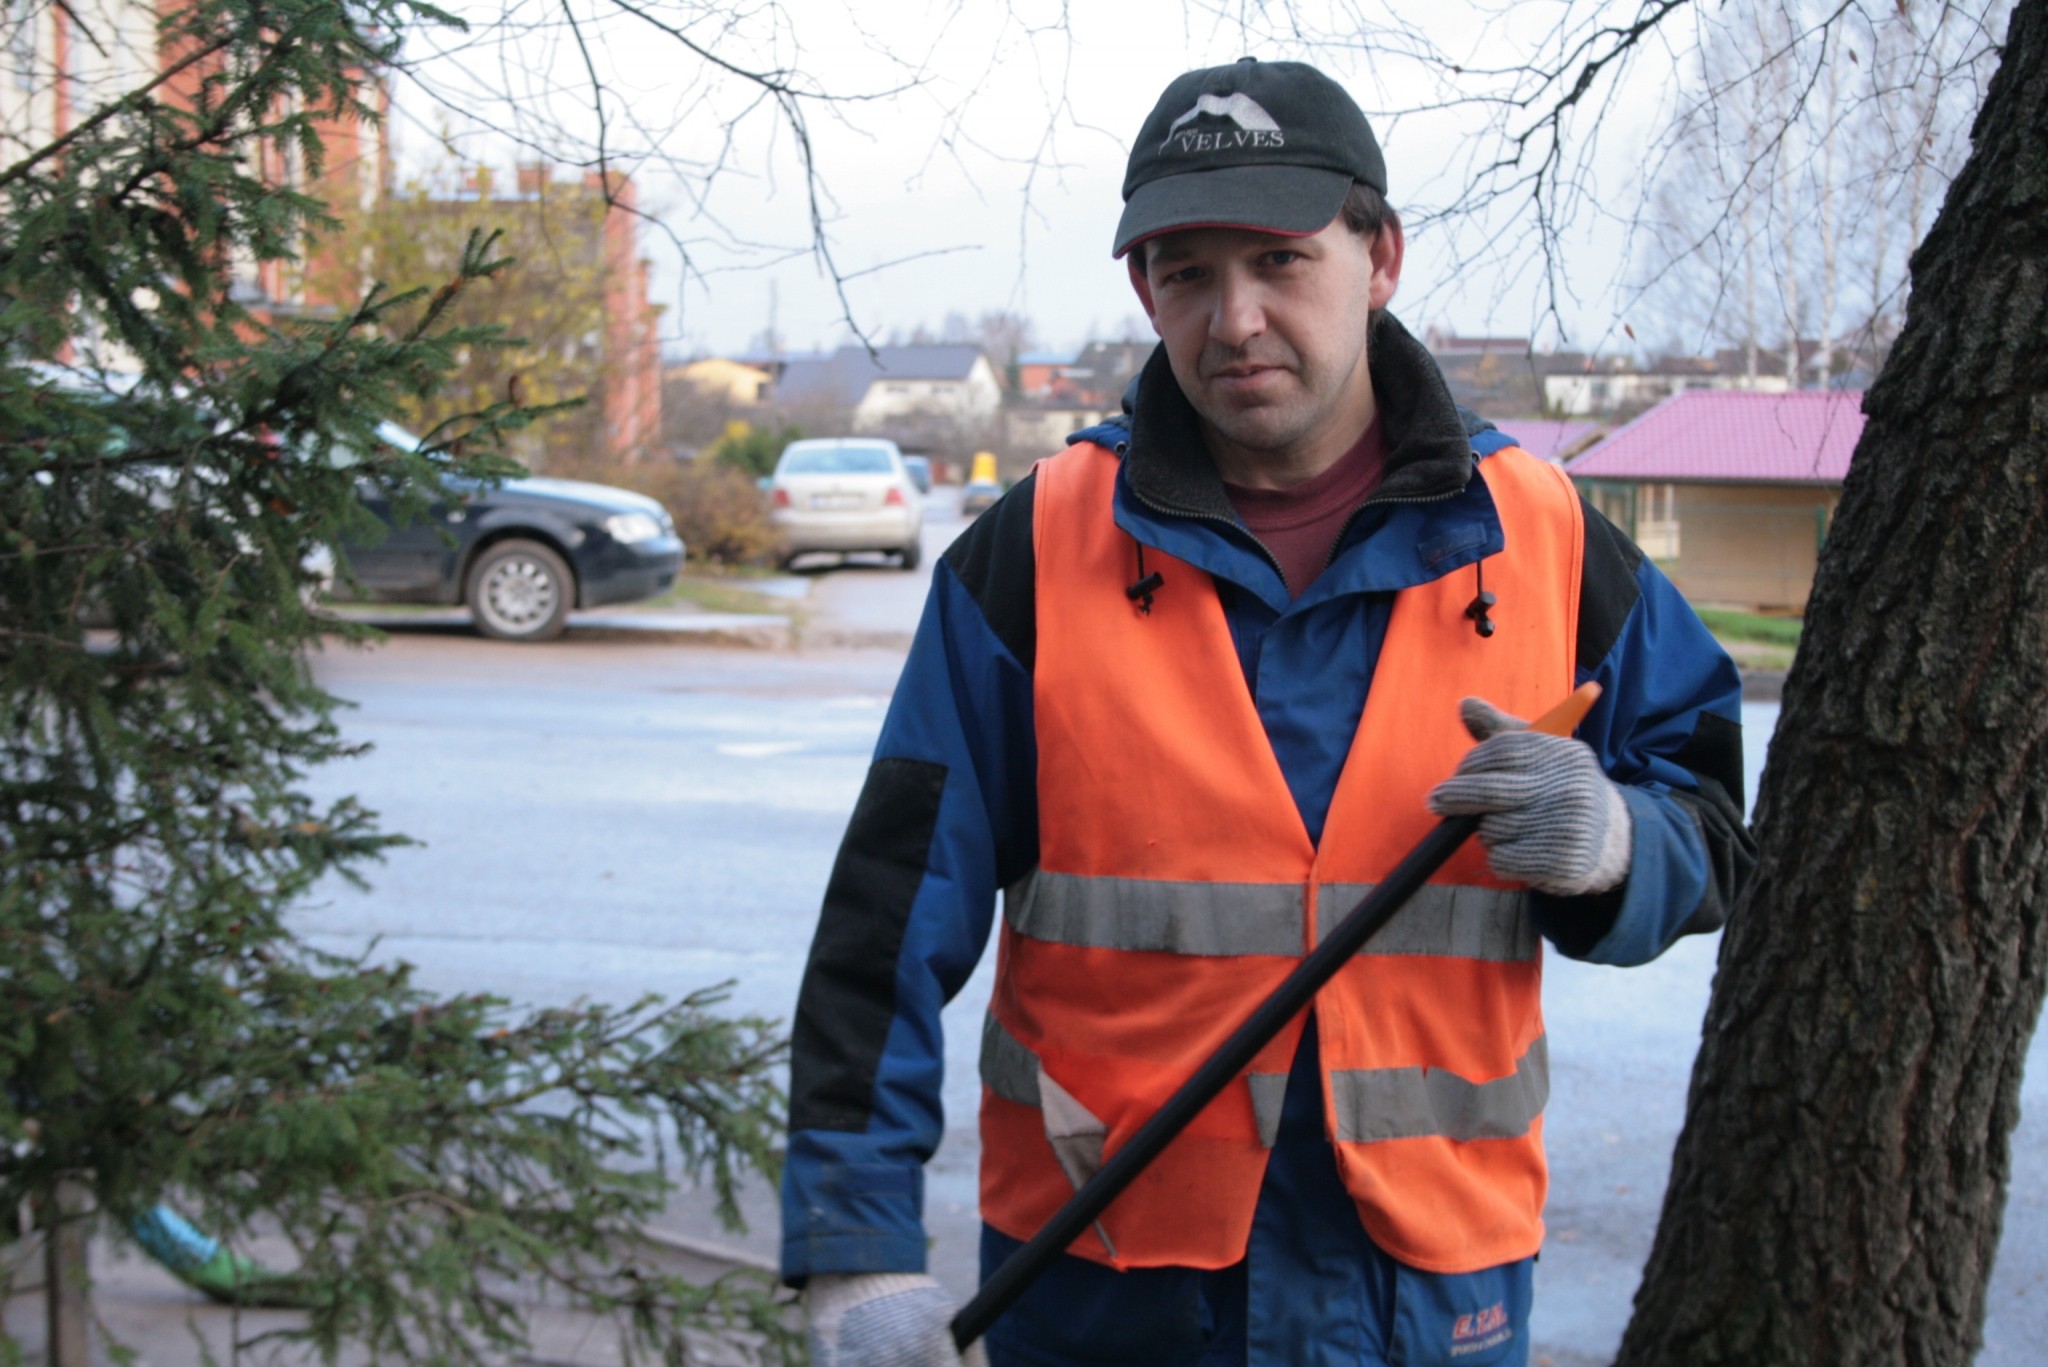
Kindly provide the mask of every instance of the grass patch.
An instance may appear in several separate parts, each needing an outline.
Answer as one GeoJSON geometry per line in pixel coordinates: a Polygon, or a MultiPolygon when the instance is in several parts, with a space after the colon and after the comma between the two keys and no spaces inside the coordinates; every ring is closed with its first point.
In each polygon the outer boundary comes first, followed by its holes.
{"type": "MultiPolygon", "coordinates": [[[[748,588],[748,580],[771,577],[774,571],[741,569],[682,574],[668,591],[658,596],[618,605],[623,608],[663,610],[695,610],[705,612],[793,617],[800,614],[803,602],[748,588]]],[[[341,613],[401,617],[446,613],[462,609],[460,604],[387,603],[340,597],[322,597],[321,606],[341,613]]]]}
{"type": "Polygon", "coordinates": [[[1789,669],[1800,638],[1803,623],[1798,617],[1762,615],[1730,609],[1700,608],[1697,614],[1740,668],[1747,669],[1776,670],[1789,669]]]}
{"type": "Polygon", "coordinates": [[[1798,617],[1766,616],[1729,609],[1699,608],[1698,615],[1709,629],[1722,640],[1797,648],[1804,622],[1798,617]]]}
{"type": "Polygon", "coordinates": [[[799,605],[796,601],[746,588],[744,575],[703,576],[687,574],[681,576],[667,593],[646,601],[644,606],[652,608],[693,608],[705,612],[791,616],[799,605]]]}

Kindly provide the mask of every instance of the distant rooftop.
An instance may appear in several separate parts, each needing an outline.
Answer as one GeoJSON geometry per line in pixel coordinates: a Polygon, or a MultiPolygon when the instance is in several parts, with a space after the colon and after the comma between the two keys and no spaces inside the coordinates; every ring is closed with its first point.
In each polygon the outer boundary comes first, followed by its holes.
{"type": "Polygon", "coordinates": [[[1455,355],[1526,354],[1532,349],[1528,337],[1461,336],[1447,329],[1431,326],[1425,330],[1424,341],[1426,348],[1439,357],[1455,355]]]}
{"type": "Polygon", "coordinates": [[[1534,419],[1515,419],[1496,422],[1501,431],[1515,439],[1517,445],[1531,454],[1547,460],[1560,461],[1573,453],[1600,428],[1600,424],[1587,421],[1565,421],[1534,419]]]}
{"type": "MultiPolygon", "coordinates": [[[[799,351],[795,350],[771,351],[751,350],[725,358],[740,363],[763,368],[778,366],[796,361],[816,361],[828,359],[833,353],[826,351],[799,351]]],[[[707,359],[700,357],[692,359],[707,359]]]]}
{"type": "Polygon", "coordinates": [[[848,405],[858,404],[876,380],[965,380],[984,353],[974,345],[919,345],[878,347],[872,356],[866,348],[849,344],[822,358],[786,358],[774,394],[782,402],[818,401],[848,405]]]}
{"type": "Polygon", "coordinates": [[[1700,390],[1674,395],[1637,418],[1567,465],[1572,477],[1685,482],[1692,481],[1832,484],[1842,482],[1864,425],[1861,391],[1796,391],[1782,394],[1700,390]]]}

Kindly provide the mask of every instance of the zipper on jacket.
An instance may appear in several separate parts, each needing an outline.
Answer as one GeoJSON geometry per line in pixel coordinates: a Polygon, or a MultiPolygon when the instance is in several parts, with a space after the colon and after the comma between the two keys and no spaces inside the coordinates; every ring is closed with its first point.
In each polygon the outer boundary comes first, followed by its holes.
{"type": "MultiPolygon", "coordinates": [[[[1196,510],[1172,508],[1157,503],[1135,487],[1127,484],[1133,497],[1154,512],[1164,515],[1211,522],[1230,529],[1244,532],[1260,553],[1275,570],[1291,602],[1295,595],[1284,570],[1272,552],[1240,518],[1235,520],[1226,519],[1214,514],[1196,510]]],[[[1344,531],[1349,529],[1350,523],[1348,519],[1344,531]]]]}
{"type": "Polygon", "coordinates": [[[1323,568],[1327,569],[1332,565],[1339,548],[1343,545],[1351,529],[1364,512],[1376,506],[1405,506],[1426,504],[1446,501],[1463,493],[1461,489],[1442,494],[1425,497],[1382,497],[1376,494],[1361,503],[1346,520],[1326,555],[1323,568]]]}

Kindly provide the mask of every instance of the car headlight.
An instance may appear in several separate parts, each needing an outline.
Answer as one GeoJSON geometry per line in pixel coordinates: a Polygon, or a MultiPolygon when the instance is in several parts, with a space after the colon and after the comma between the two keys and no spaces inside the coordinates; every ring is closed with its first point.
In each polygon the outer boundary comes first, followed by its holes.
{"type": "Polygon", "coordinates": [[[646,513],[635,512],[611,515],[604,523],[606,531],[616,541],[626,545],[656,538],[662,534],[661,526],[654,517],[646,513]]]}

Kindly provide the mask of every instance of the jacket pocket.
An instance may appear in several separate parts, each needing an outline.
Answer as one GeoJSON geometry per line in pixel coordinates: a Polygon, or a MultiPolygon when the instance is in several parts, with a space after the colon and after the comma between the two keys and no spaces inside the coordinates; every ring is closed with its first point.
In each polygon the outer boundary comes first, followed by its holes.
{"type": "Polygon", "coordinates": [[[1468,1274],[1435,1274],[1397,1264],[1394,1321],[1392,1327],[1390,1360],[1408,1367],[1521,1367],[1529,1361],[1528,1322],[1532,1299],[1532,1258],[1468,1274]]]}

